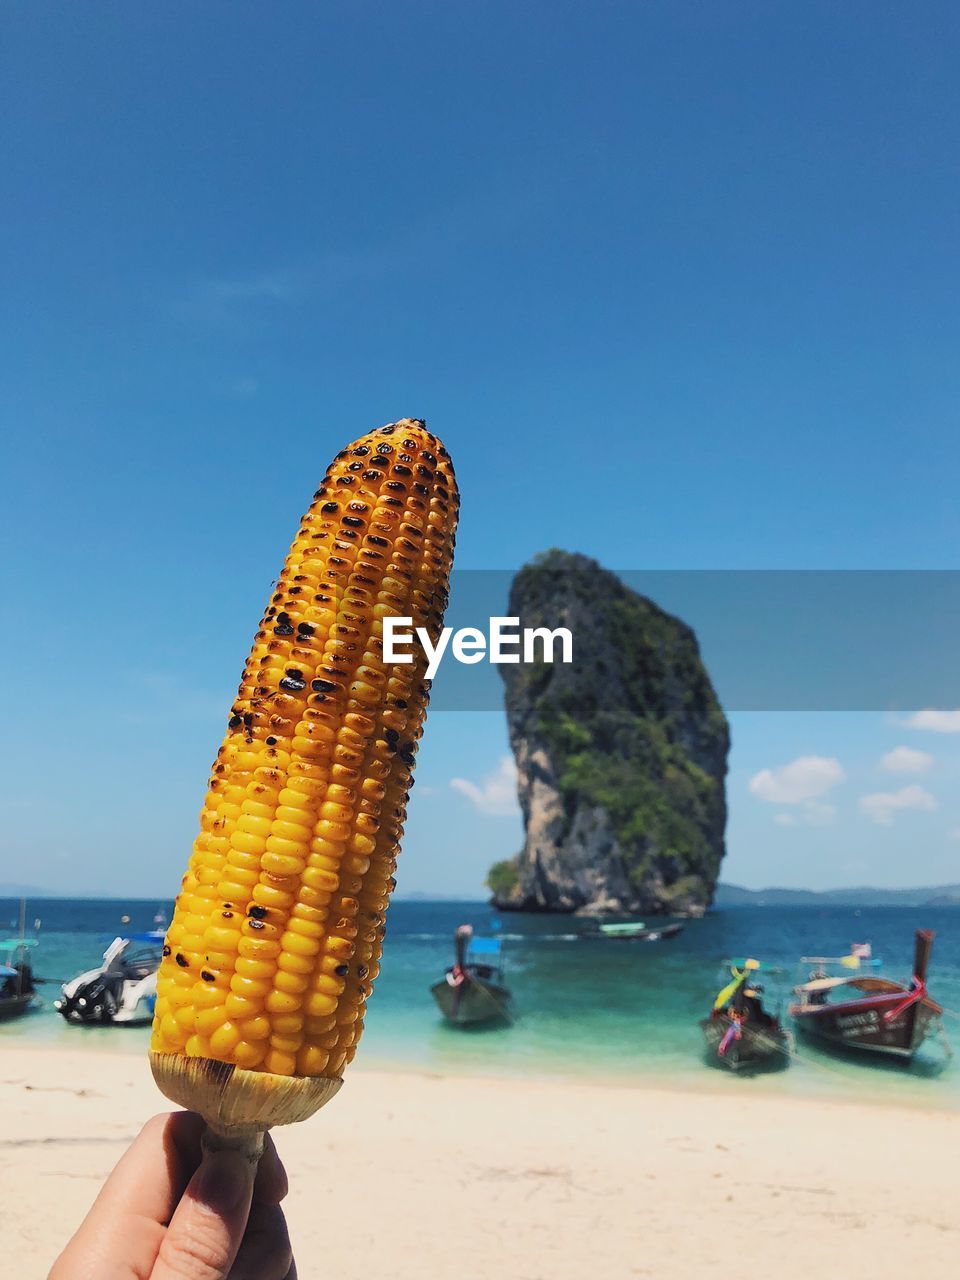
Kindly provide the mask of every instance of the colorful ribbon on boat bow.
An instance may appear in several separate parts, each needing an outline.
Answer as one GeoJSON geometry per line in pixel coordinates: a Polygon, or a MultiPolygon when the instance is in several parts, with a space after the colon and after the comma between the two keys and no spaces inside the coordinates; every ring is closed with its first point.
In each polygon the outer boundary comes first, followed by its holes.
{"type": "Polygon", "coordinates": [[[718,1047],[718,1056],[724,1057],[730,1045],[733,1041],[738,1040],[742,1037],[742,1020],[736,1015],[731,1015],[731,1021],[718,1047]]]}
{"type": "Polygon", "coordinates": [[[892,1009],[886,1011],[883,1015],[884,1022],[891,1023],[911,1006],[923,1000],[927,994],[926,982],[914,976],[912,980],[914,989],[897,1005],[892,1009]]]}
{"type": "Polygon", "coordinates": [[[731,970],[733,981],[729,983],[718,993],[713,1006],[714,1011],[718,1011],[726,1005],[745,981],[749,973],[760,968],[759,961],[749,959],[744,962],[743,969],[732,965],[731,970]]]}

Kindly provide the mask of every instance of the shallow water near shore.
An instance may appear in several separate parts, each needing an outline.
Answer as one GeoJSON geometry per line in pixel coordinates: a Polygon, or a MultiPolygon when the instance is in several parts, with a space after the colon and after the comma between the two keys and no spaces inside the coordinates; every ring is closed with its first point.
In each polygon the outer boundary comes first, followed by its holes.
{"type": "MultiPolygon", "coordinates": [[[[359,1061],[365,1066],[475,1075],[558,1076],[727,1091],[739,1096],[750,1090],[899,1103],[949,1109],[960,1108],[960,1056],[947,1058],[940,1040],[929,1040],[912,1065],[825,1052],[801,1040],[787,1069],[737,1078],[706,1059],[698,1026],[722,981],[722,960],[751,954],[782,972],[765,975],[768,1007],[786,1004],[790,988],[802,974],[797,962],[802,954],[843,954],[854,941],[870,941],[886,975],[900,979],[909,976],[915,927],[931,927],[937,934],[929,982],[931,994],[950,1011],[960,1011],[960,909],[806,907],[730,908],[687,923],[681,936],[663,943],[588,941],[578,936],[585,923],[573,917],[500,914],[480,903],[398,901],[390,909],[383,972],[378,980],[359,1061]],[[500,933],[516,1016],[514,1025],[463,1031],[445,1026],[428,991],[451,961],[453,930],[465,921],[482,933],[500,933]]],[[[35,917],[41,920],[34,960],[38,976],[63,980],[97,964],[106,945],[116,934],[150,929],[159,905],[169,914],[172,904],[151,901],[35,899],[27,905],[28,933],[35,917]]],[[[148,1029],[68,1027],[52,1008],[60,986],[43,984],[41,1010],[0,1025],[0,1046],[17,1043],[144,1053],[148,1029]]],[[[19,903],[0,898],[0,937],[11,937],[19,903]]],[[[947,1014],[943,1024],[960,1051],[960,1019],[947,1014]]]]}

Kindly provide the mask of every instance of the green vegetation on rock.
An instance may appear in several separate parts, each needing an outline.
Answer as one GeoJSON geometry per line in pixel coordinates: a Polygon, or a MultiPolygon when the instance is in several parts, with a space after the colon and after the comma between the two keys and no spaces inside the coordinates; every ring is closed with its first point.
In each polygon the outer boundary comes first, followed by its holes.
{"type": "Polygon", "coordinates": [[[497,899],[507,899],[517,889],[519,882],[519,873],[516,859],[508,859],[497,862],[491,866],[486,879],[486,885],[497,899]]]}

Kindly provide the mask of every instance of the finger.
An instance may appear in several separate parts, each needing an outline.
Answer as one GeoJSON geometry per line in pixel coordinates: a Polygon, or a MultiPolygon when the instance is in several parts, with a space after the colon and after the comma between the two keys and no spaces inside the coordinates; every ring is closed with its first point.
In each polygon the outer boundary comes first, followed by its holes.
{"type": "Polygon", "coordinates": [[[199,1159],[201,1119],[191,1113],[181,1112],[158,1116],[148,1122],[109,1176],[87,1217],[53,1267],[50,1280],[80,1280],[105,1274],[108,1265],[118,1280],[149,1275],[163,1231],[199,1159]]]}
{"type": "Polygon", "coordinates": [[[293,1266],[292,1254],[286,1222],[281,1208],[275,1204],[259,1204],[255,1202],[252,1208],[246,1231],[233,1267],[229,1274],[229,1280],[288,1280],[293,1266]]]}
{"type": "Polygon", "coordinates": [[[255,1201],[266,1204],[279,1204],[287,1194],[288,1188],[287,1175],[271,1136],[265,1134],[264,1148],[257,1171],[254,1192],[255,1201]]]}
{"type": "Polygon", "coordinates": [[[230,1147],[204,1152],[202,1164],[188,1185],[160,1245],[156,1262],[150,1276],[152,1280],[226,1280],[242,1240],[250,1209],[256,1168],[243,1153],[230,1147]]]}

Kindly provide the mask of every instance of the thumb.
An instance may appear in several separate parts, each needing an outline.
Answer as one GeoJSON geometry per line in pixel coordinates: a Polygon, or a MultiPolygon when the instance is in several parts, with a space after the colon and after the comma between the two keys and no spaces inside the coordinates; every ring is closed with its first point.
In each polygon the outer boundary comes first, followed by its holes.
{"type": "Polygon", "coordinates": [[[243,1152],[230,1148],[204,1151],[202,1163],[188,1185],[163,1238],[150,1280],[225,1280],[242,1241],[251,1205],[256,1166],[243,1152]]]}

